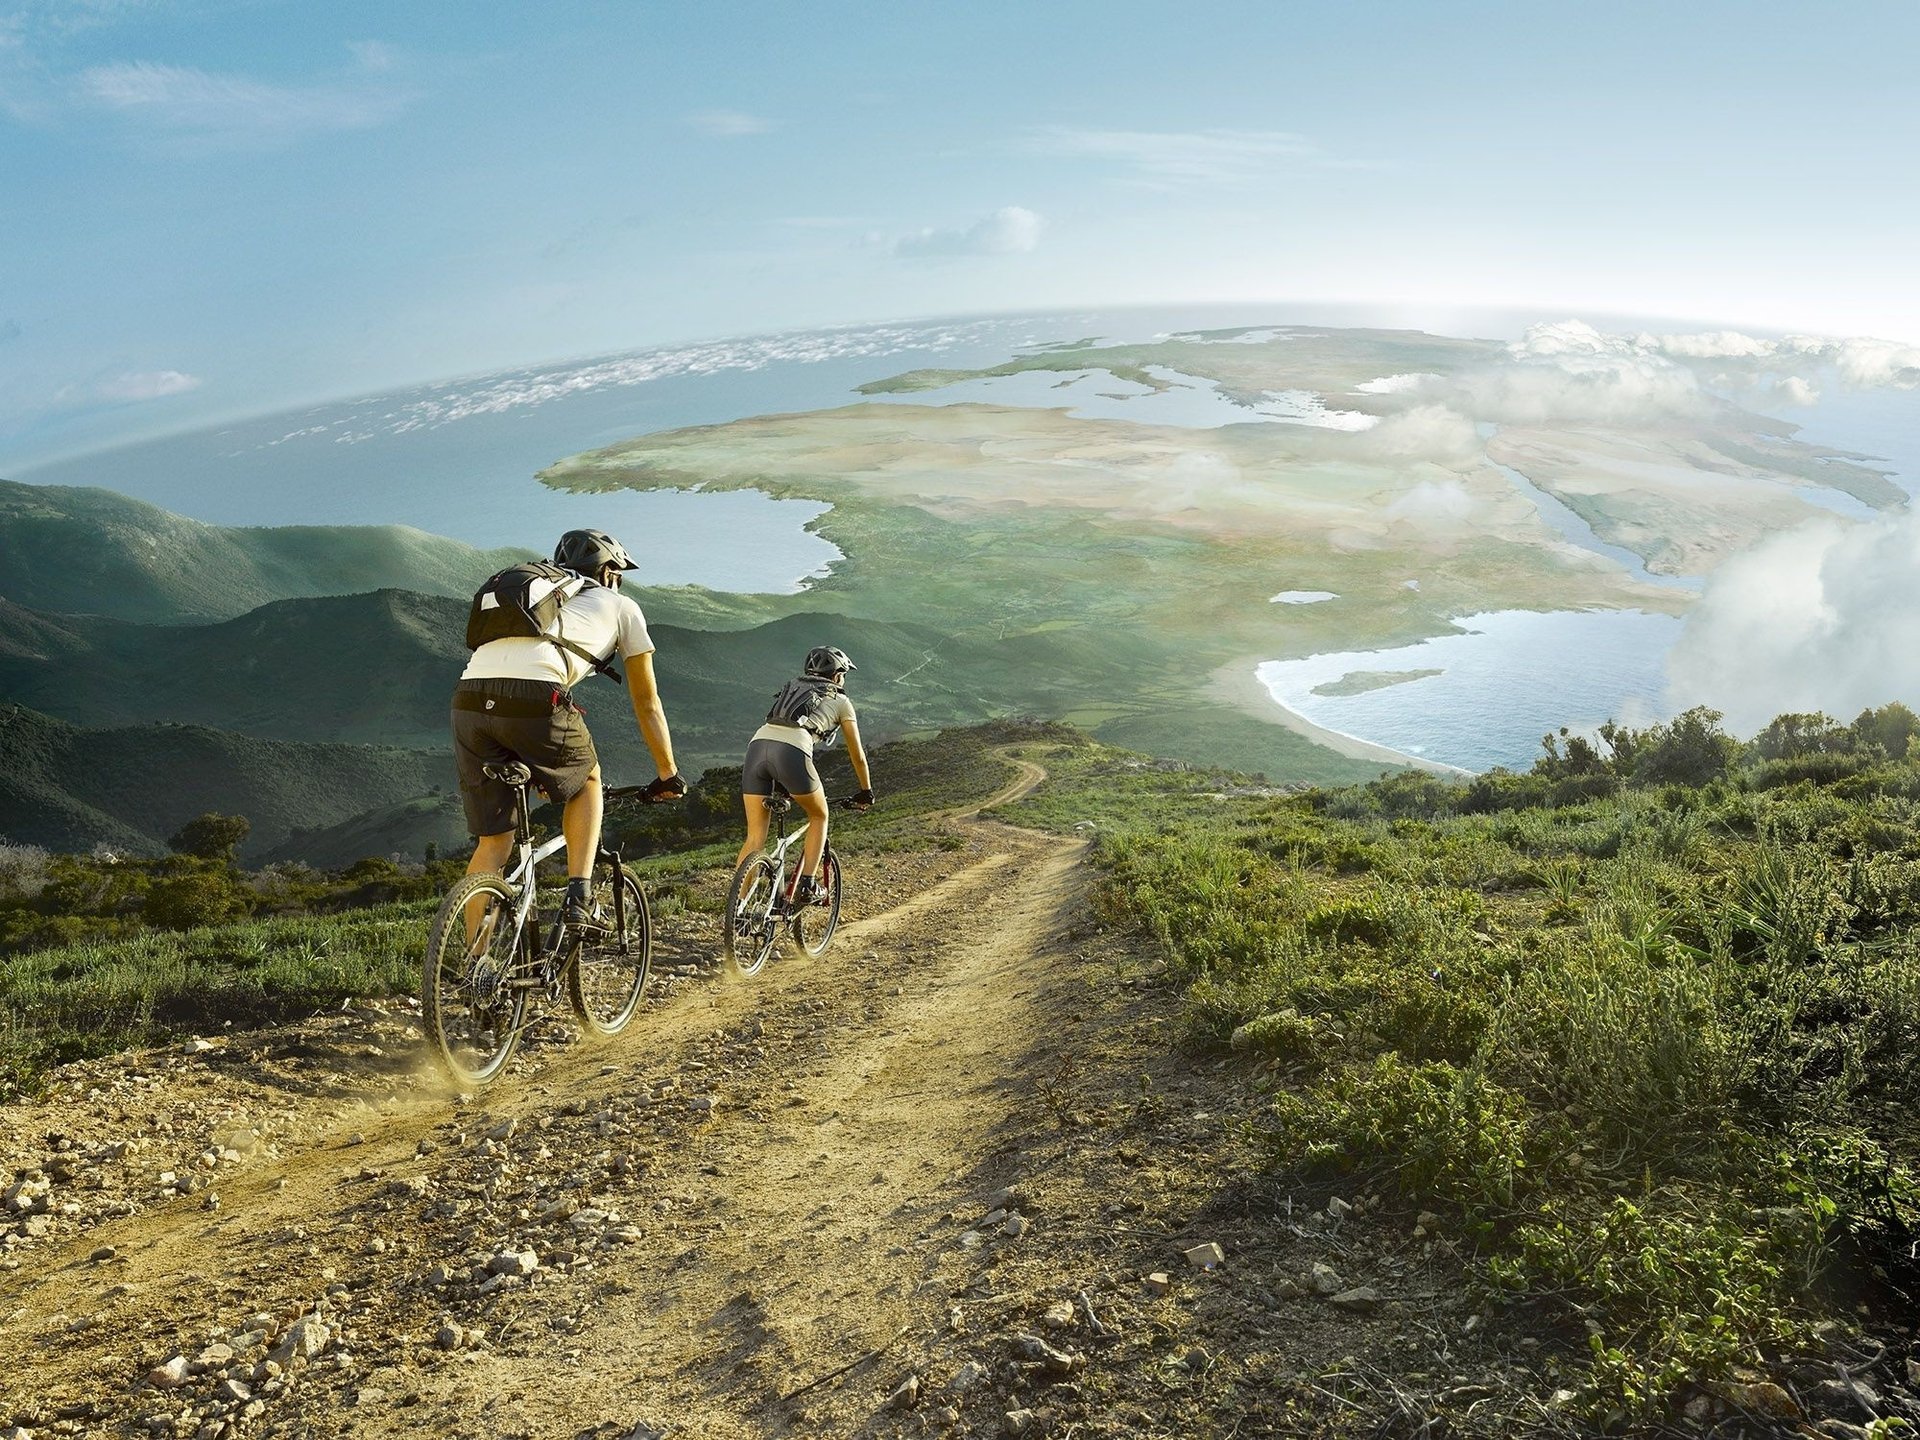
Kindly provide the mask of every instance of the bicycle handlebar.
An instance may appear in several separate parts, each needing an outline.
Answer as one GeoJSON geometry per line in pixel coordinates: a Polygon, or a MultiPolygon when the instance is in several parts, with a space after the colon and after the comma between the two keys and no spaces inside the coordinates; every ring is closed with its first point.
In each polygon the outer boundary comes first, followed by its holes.
{"type": "Polygon", "coordinates": [[[624,787],[609,787],[604,790],[604,798],[610,802],[635,802],[647,805],[673,803],[684,799],[686,795],[650,795],[646,786],[626,786],[624,787]]]}

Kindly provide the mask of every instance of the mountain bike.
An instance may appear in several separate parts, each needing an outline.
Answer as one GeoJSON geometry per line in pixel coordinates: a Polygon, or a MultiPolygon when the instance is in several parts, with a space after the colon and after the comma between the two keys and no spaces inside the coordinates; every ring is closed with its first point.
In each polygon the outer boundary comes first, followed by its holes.
{"type": "MultiPolygon", "coordinates": [[[[429,931],[423,978],[423,1022],[442,1066],[456,1083],[478,1087],[496,1078],[511,1058],[529,1024],[527,1010],[536,996],[553,1008],[564,993],[582,1029],[593,1038],[617,1035],[635,1015],[649,976],[653,938],[646,894],[614,849],[601,845],[591,876],[592,896],[609,927],[604,931],[566,925],[561,906],[548,913],[539,903],[537,866],[566,847],[562,834],[534,844],[526,790],[532,774],[524,764],[489,765],[483,773],[516,789],[518,824],[513,863],[506,874],[484,872],[464,876],[445,896],[429,931]]],[[[646,798],[641,786],[607,790],[608,801],[646,798]]]]}
{"type": "MultiPolygon", "coordinates": [[[[805,825],[788,835],[787,818],[794,805],[789,795],[777,790],[763,800],[770,813],[771,846],[741,862],[730,882],[723,919],[723,948],[727,964],[742,977],[752,977],[774,956],[783,934],[788,932],[807,955],[816,957],[827,950],[841,912],[843,875],[841,863],[829,836],[821,861],[814,903],[796,907],[791,901],[799,866],[788,872],[789,849],[805,837],[805,825]]],[[[835,805],[850,805],[848,799],[837,799],[835,805]]]]}

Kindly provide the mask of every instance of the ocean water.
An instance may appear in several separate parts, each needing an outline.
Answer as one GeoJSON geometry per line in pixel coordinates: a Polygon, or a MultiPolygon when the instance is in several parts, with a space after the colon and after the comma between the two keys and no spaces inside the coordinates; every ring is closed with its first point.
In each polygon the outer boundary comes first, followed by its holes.
{"type": "Polygon", "coordinates": [[[1456,633],[1393,649],[1329,653],[1259,665],[1257,675],[1277,702],[1319,726],[1430,760],[1476,772],[1498,765],[1523,769],[1541,754],[1541,737],[1564,726],[1584,732],[1611,718],[1638,725],[1667,716],[1665,658],[1682,622],[1666,615],[1629,611],[1493,612],[1456,619],[1456,633]],[[1437,669],[1441,672],[1353,695],[1322,695],[1313,692],[1354,672],[1409,672],[1437,669]]]}

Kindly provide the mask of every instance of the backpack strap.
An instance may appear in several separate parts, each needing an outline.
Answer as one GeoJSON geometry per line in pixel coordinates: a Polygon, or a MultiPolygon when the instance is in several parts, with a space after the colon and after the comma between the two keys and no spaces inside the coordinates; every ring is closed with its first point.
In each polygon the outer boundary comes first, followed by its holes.
{"type": "MultiPolygon", "coordinates": [[[[557,633],[544,636],[562,650],[576,655],[587,662],[591,672],[604,676],[615,683],[624,685],[625,681],[621,673],[612,667],[612,655],[601,657],[574,642],[567,640],[564,635],[564,602],[554,617],[557,633]]],[[[586,581],[579,589],[594,582],[586,581]]],[[[615,643],[617,649],[618,642],[617,637],[615,643]]]]}

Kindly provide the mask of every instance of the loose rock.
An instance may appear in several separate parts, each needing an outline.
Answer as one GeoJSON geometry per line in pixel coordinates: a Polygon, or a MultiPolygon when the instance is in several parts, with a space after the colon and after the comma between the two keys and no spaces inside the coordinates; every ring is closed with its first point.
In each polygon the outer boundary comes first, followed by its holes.
{"type": "Polygon", "coordinates": [[[1225,1255],[1218,1243],[1209,1242],[1190,1248],[1183,1253],[1188,1264],[1197,1268],[1209,1269],[1224,1263],[1225,1255]]]}
{"type": "Polygon", "coordinates": [[[491,1274],[523,1277],[531,1275],[539,1268],[540,1261],[534,1251],[504,1251],[493,1256],[488,1262],[486,1267],[491,1274]]]}
{"type": "Polygon", "coordinates": [[[1074,1373],[1082,1363],[1082,1358],[1053,1347],[1040,1337],[1028,1334],[1017,1334],[1012,1337],[1014,1351],[1021,1360],[1037,1365],[1046,1374],[1059,1378],[1064,1378],[1074,1373]]]}
{"type": "Polygon", "coordinates": [[[889,1409],[912,1409],[918,1405],[921,1394],[921,1383],[918,1375],[910,1373],[902,1383],[890,1394],[886,1403],[889,1409]]]}

